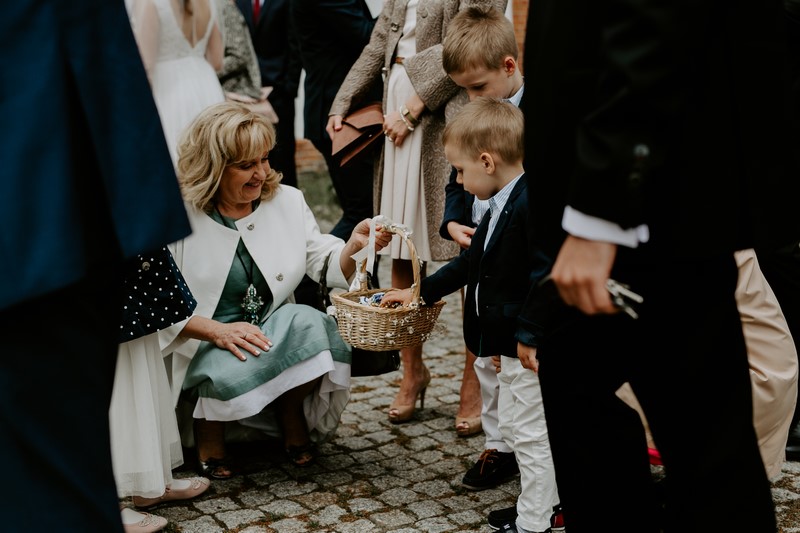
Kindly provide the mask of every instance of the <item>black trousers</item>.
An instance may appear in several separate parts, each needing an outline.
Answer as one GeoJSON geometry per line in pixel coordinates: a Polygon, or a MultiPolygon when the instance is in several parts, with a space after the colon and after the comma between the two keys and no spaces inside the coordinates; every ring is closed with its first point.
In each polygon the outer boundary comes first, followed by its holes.
{"type": "Polygon", "coordinates": [[[354,160],[344,167],[340,167],[337,161],[331,156],[332,146],[330,138],[326,137],[320,139],[311,139],[314,146],[322,153],[327,165],[334,189],[343,212],[341,217],[330,233],[346,241],[348,240],[354,228],[360,221],[373,216],[373,195],[374,155],[378,154],[374,149],[364,156],[354,160]]]}
{"type": "Polygon", "coordinates": [[[267,98],[279,118],[279,122],[275,124],[277,139],[276,144],[269,156],[271,168],[283,174],[282,184],[297,187],[298,183],[295,158],[296,150],[296,144],[294,123],[295,119],[295,109],[294,96],[287,93],[280,88],[276,86],[267,98]]]}
{"type": "Polygon", "coordinates": [[[108,413],[113,385],[120,317],[119,291],[122,281],[109,274],[115,269],[110,269],[79,283],[0,312],[0,337],[3,341],[0,369],[0,452],[5,482],[0,485],[0,499],[4,509],[2,530],[10,532],[51,531],[123,532],[111,460],[108,413]]]}
{"type": "Polygon", "coordinates": [[[637,533],[664,531],[743,531],[772,532],[776,530],[773,502],[753,427],[750,379],[742,329],[734,297],[737,271],[732,255],[693,262],[647,258],[643,251],[621,250],[612,276],[646,298],[635,321],[625,314],[593,317],[577,314],[545,340],[539,348],[541,386],[560,496],[569,533],[581,533],[608,530],[637,533]],[[660,523],[647,456],[645,436],[638,415],[614,395],[617,387],[629,380],[645,412],[666,469],[666,523],[660,523]]]}

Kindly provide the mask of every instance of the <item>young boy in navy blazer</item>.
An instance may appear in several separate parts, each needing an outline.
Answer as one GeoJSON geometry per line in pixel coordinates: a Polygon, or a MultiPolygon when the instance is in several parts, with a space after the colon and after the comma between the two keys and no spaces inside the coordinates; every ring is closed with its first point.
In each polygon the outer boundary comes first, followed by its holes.
{"type": "MultiPolygon", "coordinates": [[[[489,202],[489,211],[478,225],[467,250],[421,282],[420,293],[425,302],[435,302],[467,284],[463,325],[466,344],[478,357],[500,357],[502,361],[500,373],[499,424],[504,438],[515,454],[521,475],[521,493],[517,503],[518,518],[502,526],[508,531],[542,532],[549,529],[552,509],[559,503],[537,375],[533,371],[523,368],[516,358],[517,346],[517,317],[529,291],[548,269],[548,261],[527,251],[527,184],[522,164],[524,119],[520,110],[512,104],[491,98],[479,97],[466,105],[446,127],[443,136],[445,155],[457,173],[457,180],[475,197],[489,202]]],[[[383,306],[398,302],[405,304],[411,302],[411,289],[388,291],[383,299],[383,306]]]]}

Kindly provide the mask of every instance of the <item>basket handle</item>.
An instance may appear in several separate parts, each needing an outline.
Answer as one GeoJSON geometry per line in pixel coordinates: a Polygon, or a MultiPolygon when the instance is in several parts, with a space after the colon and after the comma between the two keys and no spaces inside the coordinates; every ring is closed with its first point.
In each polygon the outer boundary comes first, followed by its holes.
{"type": "MultiPolygon", "coordinates": [[[[411,257],[413,276],[413,283],[411,287],[412,293],[412,298],[409,307],[418,308],[420,300],[421,278],[421,267],[415,247],[412,241],[408,236],[407,231],[392,231],[400,236],[409,250],[411,257]]],[[[364,291],[368,290],[367,261],[360,261],[360,273],[359,278],[360,286],[360,290],[364,291]]]]}

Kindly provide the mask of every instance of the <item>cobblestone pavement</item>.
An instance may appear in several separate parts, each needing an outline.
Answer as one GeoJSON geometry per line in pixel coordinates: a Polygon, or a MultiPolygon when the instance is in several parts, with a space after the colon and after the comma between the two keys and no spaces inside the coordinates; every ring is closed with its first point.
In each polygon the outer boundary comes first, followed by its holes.
{"type": "MultiPolygon", "coordinates": [[[[391,425],[385,414],[399,384],[400,372],[374,377],[352,378],[352,395],[335,437],[321,446],[317,464],[301,469],[288,464],[279,444],[267,441],[230,446],[239,475],[229,481],[214,481],[208,492],[196,500],[154,509],[154,513],[171,521],[166,531],[201,533],[224,532],[254,533],[259,532],[441,532],[456,531],[489,532],[485,521],[488,511],[513,505],[520,486],[517,479],[490,490],[470,493],[459,486],[462,475],[482,452],[483,437],[458,438],[453,428],[463,361],[459,294],[448,296],[434,338],[426,344],[424,356],[433,378],[426,396],[425,407],[410,424],[391,425]]],[[[800,532],[800,463],[787,463],[772,488],[783,533],[800,532]]],[[[187,452],[187,467],[176,475],[182,477],[190,475],[191,458],[187,452]]]]}

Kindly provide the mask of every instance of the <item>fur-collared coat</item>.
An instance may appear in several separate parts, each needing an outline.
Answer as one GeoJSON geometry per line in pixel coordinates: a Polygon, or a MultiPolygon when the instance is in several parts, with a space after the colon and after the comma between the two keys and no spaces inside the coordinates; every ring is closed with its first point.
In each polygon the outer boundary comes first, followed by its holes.
{"type": "MultiPolygon", "coordinates": [[[[422,162],[428,236],[430,241],[432,258],[436,260],[447,260],[457,255],[459,249],[456,243],[442,238],[437,232],[444,212],[445,187],[449,180],[450,168],[445,158],[441,139],[447,116],[451,116],[466,100],[466,96],[450,79],[442,68],[442,43],[448,24],[459,10],[472,6],[494,6],[504,12],[507,0],[421,0],[417,9],[416,44],[417,54],[406,59],[403,65],[415,90],[427,107],[421,118],[423,129],[423,145],[422,162]]],[[[344,115],[358,108],[373,83],[383,83],[382,74],[388,74],[395,58],[397,44],[402,35],[408,0],[386,0],[369,42],[351,69],[338,92],[329,115],[344,115]]],[[[375,197],[376,213],[379,208],[383,173],[382,155],[375,176],[375,197]]],[[[387,98],[387,86],[384,82],[383,100],[385,112],[387,98]]]]}

